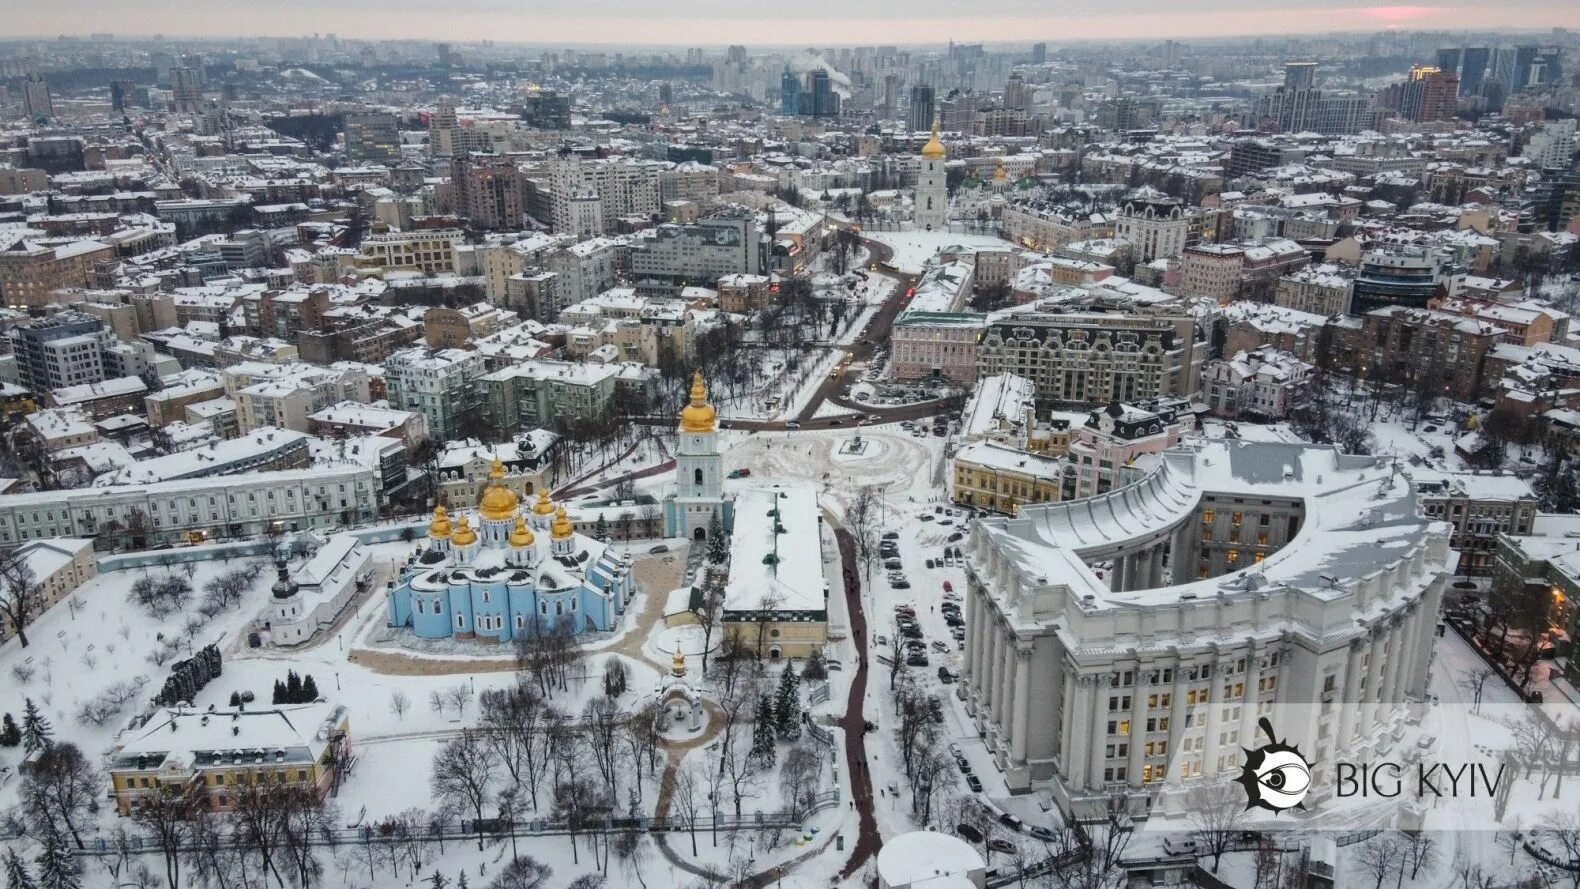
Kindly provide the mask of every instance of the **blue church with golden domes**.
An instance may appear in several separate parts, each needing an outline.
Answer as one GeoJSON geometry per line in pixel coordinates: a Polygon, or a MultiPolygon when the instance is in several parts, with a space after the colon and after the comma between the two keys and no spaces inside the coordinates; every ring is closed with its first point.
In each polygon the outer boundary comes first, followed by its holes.
{"type": "Polygon", "coordinates": [[[617,554],[606,543],[576,532],[562,505],[557,507],[543,490],[529,508],[503,482],[504,466],[496,460],[476,511],[476,528],[465,513],[452,522],[443,505],[435,509],[426,548],[409,563],[387,593],[389,626],[409,629],[420,639],[454,638],[502,643],[561,628],[573,634],[613,629],[636,590],[629,555],[617,554]]]}

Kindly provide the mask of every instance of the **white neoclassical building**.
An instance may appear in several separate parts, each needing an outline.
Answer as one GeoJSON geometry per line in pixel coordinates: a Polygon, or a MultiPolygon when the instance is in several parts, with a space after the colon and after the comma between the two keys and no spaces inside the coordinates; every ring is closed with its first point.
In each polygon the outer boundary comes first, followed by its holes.
{"type": "Polygon", "coordinates": [[[1314,762],[1312,795],[1320,799],[1337,753],[1359,754],[1400,726],[1400,704],[1423,695],[1450,554],[1448,525],[1418,517],[1414,487],[1406,472],[1386,458],[1343,455],[1327,446],[1213,440],[1166,452],[1143,480],[1092,498],[1022,507],[1016,516],[978,519],[967,553],[967,659],[961,688],[979,731],[1014,792],[1048,792],[1061,809],[1078,816],[1115,794],[1129,798],[1133,811],[1179,811],[1191,786],[1238,775],[1241,750],[1263,744],[1256,727],[1263,716],[1314,762]]]}

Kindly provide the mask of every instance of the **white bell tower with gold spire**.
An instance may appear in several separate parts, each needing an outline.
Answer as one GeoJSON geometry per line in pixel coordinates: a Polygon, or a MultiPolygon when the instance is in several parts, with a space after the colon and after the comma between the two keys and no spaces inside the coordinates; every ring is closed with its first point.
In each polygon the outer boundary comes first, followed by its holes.
{"type": "Polygon", "coordinates": [[[700,371],[694,374],[688,405],[682,411],[677,433],[678,441],[676,456],[676,495],[667,505],[666,523],[668,536],[698,539],[705,535],[708,523],[724,502],[722,457],[718,443],[716,410],[708,402],[707,390],[700,371]]]}
{"type": "Polygon", "coordinates": [[[947,229],[948,205],[946,168],[947,160],[946,151],[940,139],[940,127],[935,119],[930,139],[921,150],[915,197],[914,223],[917,230],[926,231],[943,231],[947,229]]]}

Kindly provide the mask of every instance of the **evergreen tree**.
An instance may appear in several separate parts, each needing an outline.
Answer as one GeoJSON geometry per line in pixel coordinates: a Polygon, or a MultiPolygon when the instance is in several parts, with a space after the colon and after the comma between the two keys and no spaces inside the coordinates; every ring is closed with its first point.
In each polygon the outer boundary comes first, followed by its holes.
{"type": "Polygon", "coordinates": [[[293,671],[288,671],[284,700],[284,703],[298,703],[301,701],[302,689],[302,681],[300,676],[293,671]]]}
{"type": "Polygon", "coordinates": [[[6,889],[37,889],[37,885],[27,868],[26,863],[19,857],[14,849],[8,849],[5,858],[6,889]]]}
{"type": "Polygon", "coordinates": [[[285,685],[280,680],[276,680],[273,685],[272,700],[272,704],[282,704],[287,703],[287,690],[285,685]]]}
{"type": "Polygon", "coordinates": [[[53,730],[47,719],[40,713],[38,708],[31,698],[25,698],[24,716],[21,732],[21,737],[25,752],[30,755],[51,746],[53,730]]]}
{"type": "Polygon", "coordinates": [[[320,696],[316,682],[310,673],[303,679],[301,691],[301,696],[297,703],[310,703],[316,701],[320,696]]]}
{"type": "Polygon", "coordinates": [[[822,681],[827,679],[827,663],[821,648],[814,648],[802,670],[801,677],[804,681],[822,681]]]}
{"type": "Polygon", "coordinates": [[[459,873],[455,889],[469,889],[465,870],[459,873]]]}
{"type": "Polygon", "coordinates": [[[233,692],[229,700],[229,706],[236,708],[240,708],[243,704],[239,691],[233,691],[233,692]]]}
{"type": "Polygon", "coordinates": [[[709,562],[718,565],[724,564],[728,557],[728,543],[723,528],[719,511],[715,510],[710,518],[706,531],[707,539],[707,548],[706,555],[709,562]]]}
{"type": "Polygon", "coordinates": [[[21,733],[12,716],[9,712],[4,714],[3,718],[0,722],[0,747],[8,748],[17,747],[21,742],[21,733]]]}
{"type": "Polygon", "coordinates": [[[597,519],[594,530],[594,537],[599,540],[607,542],[610,538],[610,532],[609,525],[604,514],[600,512],[597,519]]]}
{"type": "Polygon", "coordinates": [[[77,858],[70,848],[68,840],[60,829],[51,822],[46,822],[41,851],[35,861],[38,866],[38,889],[80,889],[82,884],[80,869],[77,858]]]}
{"type": "Polygon", "coordinates": [[[788,740],[796,740],[800,735],[801,707],[797,677],[791,664],[787,662],[778,686],[775,704],[775,718],[778,737],[788,740]]]}
{"type": "Polygon", "coordinates": [[[448,879],[441,872],[436,869],[429,881],[430,889],[446,889],[449,885],[448,879]]]}
{"type": "Polygon", "coordinates": [[[773,764],[776,760],[776,750],[775,741],[776,731],[774,706],[768,694],[762,694],[759,699],[754,727],[753,740],[750,756],[765,767],[773,764]]]}

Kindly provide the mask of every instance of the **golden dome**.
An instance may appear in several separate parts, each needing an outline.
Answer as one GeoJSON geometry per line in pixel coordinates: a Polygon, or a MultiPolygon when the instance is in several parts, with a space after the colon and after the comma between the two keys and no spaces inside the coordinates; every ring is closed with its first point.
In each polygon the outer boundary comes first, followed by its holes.
{"type": "Polygon", "coordinates": [[[998,182],[1003,182],[1007,180],[1007,172],[1001,160],[996,167],[993,178],[998,182]]]}
{"type": "Polygon", "coordinates": [[[551,527],[551,535],[554,540],[561,540],[569,538],[574,532],[574,526],[567,516],[565,508],[562,504],[555,510],[555,518],[551,527]]]}
{"type": "Polygon", "coordinates": [[[672,657],[672,675],[677,678],[686,676],[686,669],[685,656],[682,651],[677,648],[672,657]]]}
{"type": "Polygon", "coordinates": [[[937,120],[934,121],[931,137],[921,150],[921,157],[929,159],[945,159],[946,151],[940,139],[940,129],[937,120]]]}
{"type": "Polygon", "coordinates": [[[452,529],[445,508],[439,504],[435,509],[429,531],[429,537],[437,539],[442,539],[451,537],[452,529]]]}
{"type": "Polygon", "coordinates": [[[516,514],[519,504],[519,497],[503,484],[504,468],[502,463],[496,459],[490,472],[490,482],[480,502],[479,511],[482,518],[487,521],[507,521],[516,514]]]}
{"type": "Polygon", "coordinates": [[[468,546],[476,542],[478,538],[475,532],[471,528],[465,514],[459,518],[456,529],[452,538],[452,543],[457,546],[468,546]]]}
{"type": "Polygon", "coordinates": [[[546,516],[554,513],[555,507],[546,490],[540,490],[536,501],[532,508],[532,512],[538,516],[546,516]]]}
{"type": "Polygon", "coordinates": [[[535,536],[527,526],[524,517],[518,516],[514,527],[508,539],[509,545],[514,548],[523,548],[532,546],[535,540],[535,536]]]}
{"type": "Polygon", "coordinates": [[[682,411],[680,432],[711,432],[715,431],[716,411],[707,401],[707,390],[700,371],[695,371],[690,394],[690,404],[682,411]]]}

